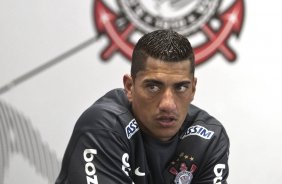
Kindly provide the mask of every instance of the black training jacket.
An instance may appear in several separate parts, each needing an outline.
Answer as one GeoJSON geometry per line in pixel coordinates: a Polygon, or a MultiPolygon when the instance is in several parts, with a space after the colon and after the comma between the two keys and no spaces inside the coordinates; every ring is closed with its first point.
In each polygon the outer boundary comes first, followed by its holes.
{"type": "MultiPolygon", "coordinates": [[[[64,156],[60,173],[55,184],[164,184],[227,184],[226,180],[229,172],[228,164],[229,146],[229,140],[225,130],[220,123],[206,112],[192,105],[191,106],[182,128],[176,136],[174,146],[167,146],[167,153],[173,153],[169,160],[165,163],[161,163],[164,160],[157,161],[164,166],[157,176],[152,174],[159,171],[154,171],[152,161],[157,160],[159,154],[154,154],[154,148],[149,154],[146,152],[143,134],[133,116],[130,109],[130,105],[123,89],[114,89],[98,100],[81,115],[76,124],[64,156]]],[[[165,157],[166,151],[161,152],[165,157]]]]}

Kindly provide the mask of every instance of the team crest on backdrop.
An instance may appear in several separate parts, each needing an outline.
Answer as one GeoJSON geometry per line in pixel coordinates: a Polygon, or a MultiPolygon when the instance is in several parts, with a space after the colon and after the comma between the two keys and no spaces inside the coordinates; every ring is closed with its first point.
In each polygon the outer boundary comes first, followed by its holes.
{"type": "Polygon", "coordinates": [[[227,61],[235,61],[237,56],[233,48],[229,46],[228,41],[233,35],[238,37],[241,31],[244,17],[244,0],[157,0],[95,0],[93,10],[94,25],[99,35],[103,35],[108,37],[109,43],[105,48],[101,48],[101,59],[105,61],[111,59],[114,54],[120,53],[130,61],[133,48],[138,39],[145,33],[158,29],[172,29],[188,37],[194,48],[196,60],[196,64],[198,65],[207,61],[216,54],[222,54],[227,61]]]}

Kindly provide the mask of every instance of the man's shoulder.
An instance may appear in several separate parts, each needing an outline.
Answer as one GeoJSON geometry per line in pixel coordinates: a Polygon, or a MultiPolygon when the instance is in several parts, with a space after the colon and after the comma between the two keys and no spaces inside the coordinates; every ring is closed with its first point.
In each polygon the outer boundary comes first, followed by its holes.
{"type": "Polygon", "coordinates": [[[190,108],[188,115],[188,120],[194,124],[200,123],[201,124],[208,126],[223,127],[222,123],[217,119],[213,116],[211,115],[206,111],[194,105],[191,105],[190,108]]]}
{"type": "Polygon", "coordinates": [[[189,111],[188,116],[186,120],[186,126],[184,132],[184,136],[182,137],[186,137],[192,135],[198,135],[198,136],[207,140],[211,139],[213,137],[218,137],[222,135],[222,132],[228,138],[226,131],[222,123],[217,119],[204,110],[196,106],[192,105],[191,104],[189,111]]]}
{"type": "Polygon", "coordinates": [[[90,106],[87,110],[96,115],[98,114],[96,113],[105,113],[118,116],[121,114],[130,112],[130,104],[123,89],[117,88],[119,89],[114,89],[108,92],[103,96],[97,100],[94,104],[90,106]]]}
{"type": "Polygon", "coordinates": [[[76,124],[75,129],[94,129],[99,130],[97,129],[111,130],[118,131],[124,128],[133,118],[133,117],[130,111],[130,105],[124,92],[122,89],[115,89],[110,91],[96,101],[95,103],[85,110],[79,118],[76,124]]]}

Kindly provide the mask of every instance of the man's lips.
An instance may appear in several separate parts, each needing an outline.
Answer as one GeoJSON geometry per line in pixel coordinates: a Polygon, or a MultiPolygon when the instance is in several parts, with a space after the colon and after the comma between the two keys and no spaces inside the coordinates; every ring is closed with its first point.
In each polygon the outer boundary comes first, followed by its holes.
{"type": "Polygon", "coordinates": [[[163,127],[169,127],[174,126],[174,123],[175,125],[177,119],[176,118],[175,116],[158,116],[157,119],[156,119],[159,124],[163,127]]]}

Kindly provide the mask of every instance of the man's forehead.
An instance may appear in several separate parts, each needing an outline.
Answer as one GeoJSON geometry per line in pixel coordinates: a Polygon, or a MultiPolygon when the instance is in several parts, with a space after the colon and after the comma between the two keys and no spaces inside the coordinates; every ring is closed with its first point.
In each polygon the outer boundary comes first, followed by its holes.
{"type": "Polygon", "coordinates": [[[153,70],[145,70],[138,72],[138,73],[136,77],[140,82],[145,83],[151,82],[158,83],[168,83],[173,84],[180,83],[185,81],[188,82],[193,80],[193,76],[188,72],[180,72],[180,71],[176,73],[176,72],[167,71],[157,70],[159,71],[153,70]]]}
{"type": "Polygon", "coordinates": [[[190,66],[189,62],[185,61],[175,62],[155,61],[148,61],[144,68],[137,73],[137,75],[155,75],[159,76],[166,75],[182,75],[187,76],[191,74],[190,66]]]}

